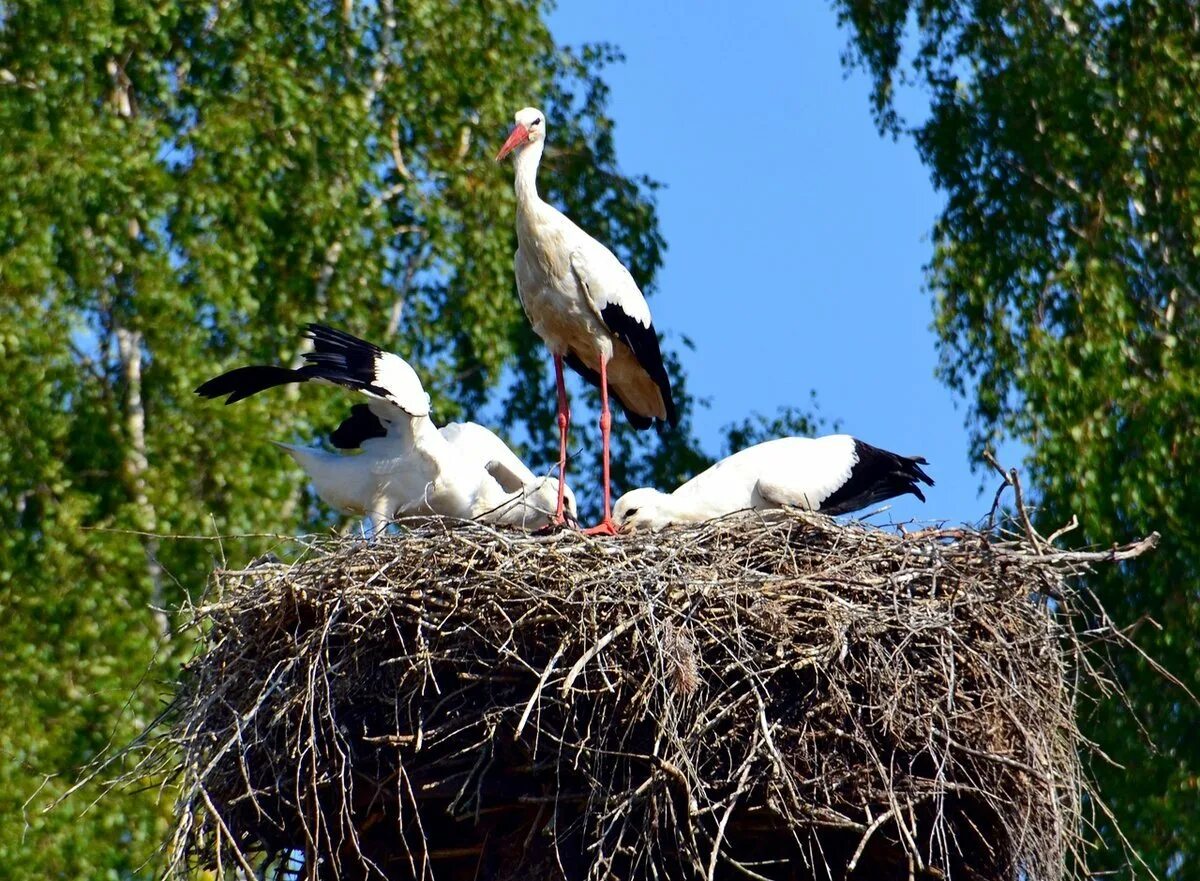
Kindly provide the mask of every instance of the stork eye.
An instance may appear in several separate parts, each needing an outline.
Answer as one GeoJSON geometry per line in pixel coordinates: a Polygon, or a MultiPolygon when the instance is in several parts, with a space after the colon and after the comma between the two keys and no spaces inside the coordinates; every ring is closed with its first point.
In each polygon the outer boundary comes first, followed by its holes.
{"type": "Polygon", "coordinates": [[[534,128],[541,124],[542,120],[541,118],[537,118],[530,123],[530,128],[534,128]]]}
{"type": "Polygon", "coordinates": [[[625,512],[625,517],[628,518],[635,516],[639,510],[638,508],[633,508],[625,512]]]}

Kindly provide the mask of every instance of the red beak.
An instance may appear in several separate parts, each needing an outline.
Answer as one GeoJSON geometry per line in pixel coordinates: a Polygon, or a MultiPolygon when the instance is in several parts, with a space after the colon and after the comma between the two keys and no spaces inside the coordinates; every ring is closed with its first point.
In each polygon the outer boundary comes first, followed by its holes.
{"type": "Polygon", "coordinates": [[[527,141],[529,135],[527,128],[523,125],[519,123],[515,125],[507,139],[496,156],[496,161],[502,160],[514,149],[527,141]]]}

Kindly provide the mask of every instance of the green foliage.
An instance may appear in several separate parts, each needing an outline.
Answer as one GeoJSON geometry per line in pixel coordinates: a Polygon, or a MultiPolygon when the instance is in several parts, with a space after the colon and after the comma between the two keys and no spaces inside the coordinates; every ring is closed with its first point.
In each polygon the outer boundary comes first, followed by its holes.
{"type": "MultiPolygon", "coordinates": [[[[80,819],[79,813],[100,791],[91,786],[54,813],[42,810],[107,742],[127,742],[156,712],[188,644],[165,636],[171,618],[148,607],[170,608],[202,586],[218,552],[242,561],[262,545],[160,539],[146,533],[190,535],[293,531],[319,525],[320,511],[307,503],[299,474],[265,438],[312,438],[335,425],[346,401],[336,394],[277,392],[225,409],[191,394],[197,383],[236,363],[296,358],[302,323],[315,319],[345,327],[403,353],[418,365],[444,419],[500,410],[535,460],[551,462],[556,445],[550,360],[531,334],[515,294],[511,259],[515,244],[511,168],[491,159],[519,106],[541,102],[555,126],[542,186],[588,228],[613,245],[648,291],[663,255],[650,181],[618,173],[599,70],[614,54],[600,47],[573,54],[553,45],[539,0],[215,3],[29,0],[0,4],[0,360],[5,366],[0,392],[0,659],[0,863],[13,878],[145,876],[171,807],[171,790],[113,795],[80,819]]],[[[674,481],[702,458],[684,431],[669,443],[618,431],[619,484],[674,481]]],[[[575,445],[598,452],[593,417],[579,393],[575,445]]],[[[577,487],[595,482],[591,455],[573,474],[577,487]]],[[[686,384],[672,355],[686,416],[686,384]]]]}
{"type": "MultiPolygon", "coordinates": [[[[918,83],[931,96],[930,114],[910,131],[947,202],[937,224],[929,280],[936,295],[941,377],[972,404],[970,423],[976,452],[1000,437],[1016,438],[1030,448],[1029,468],[1038,490],[1043,526],[1055,528],[1077,513],[1082,524],[1074,540],[1101,543],[1162,531],[1160,551],[1091,582],[1117,621],[1132,622],[1148,614],[1163,628],[1141,627],[1137,636],[1148,652],[1200,694],[1200,499],[1194,469],[1200,458],[1200,309],[1200,22],[1194,4],[1178,1],[958,3],[947,0],[838,0],[837,9],[854,36],[850,58],[874,76],[874,109],[881,129],[896,134],[909,130],[894,110],[895,83],[918,83]]],[[[1180,881],[1200,878],[1200,708],[1135,657],[1116,658],[1117,672],[1157,749],[1151,751],[1133,719],[1120,706],[1102,704],[1089,720],[1091,735],[1124,769],[1097,763],[1103,793],[1115,808],[1124,830],[1153,869],[1180,881]]],[[[1111,850],[1096,862],[1122,858],[1111,850]]]]}

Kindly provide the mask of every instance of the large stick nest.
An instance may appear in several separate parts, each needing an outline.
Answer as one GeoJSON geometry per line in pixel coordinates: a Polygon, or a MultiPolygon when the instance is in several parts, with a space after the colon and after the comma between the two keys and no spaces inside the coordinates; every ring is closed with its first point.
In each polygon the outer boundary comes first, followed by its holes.
{"type": "Polygon", "coordinates": [[[193,622],[203,636],[165,724],[157,756],[173,755],[181,794],[170,871],[260,872],[270,860],[302,877],[483,879],[616,878],[866,878],[1061,879],[1078,851],[1083,793],[1076,705],[1091,673],[1069,579],[1089,561],[1138,551],[1066,555],[1036,541],[995,541],[958,529],[901,535],[795,514],[737,519],[649,536],[592,541],[573,534],[534,537],[445,522],[430,522],[374,543],[329,538],[305,547],[298,562],[219,571],[193,622]]]}

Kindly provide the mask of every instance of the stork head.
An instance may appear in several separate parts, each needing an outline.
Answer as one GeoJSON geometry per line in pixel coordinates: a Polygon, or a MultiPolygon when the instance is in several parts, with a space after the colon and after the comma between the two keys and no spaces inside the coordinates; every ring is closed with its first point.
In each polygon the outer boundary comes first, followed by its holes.
{"type": "Polygon", "coordinates": [[[528,145],[542,142],[545,137],[546,121],[545,114],[535,108],[527,107],[518,111],[514,118],[515,124],[508,137],[495,158],[498,162],[515,150],[519,152],[528,145]]]}
{"type": "Polygon", "coordinates": [[[638,531],[657,531],[674,522],[669,510],[669,495],[652,488],[639,488],[624,494],[616,503],[613,509],[613,519],[621,533],[628,533],[638,531]]]}

